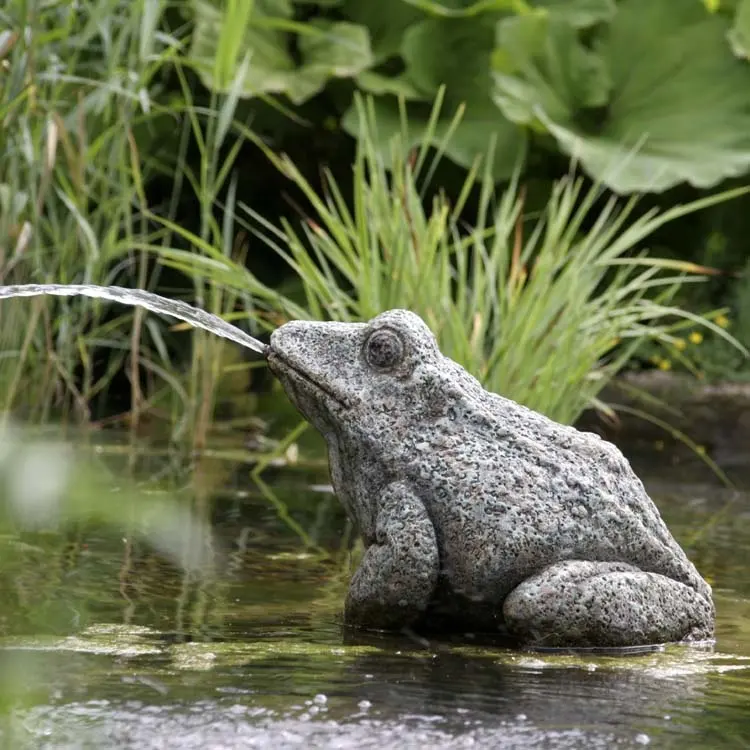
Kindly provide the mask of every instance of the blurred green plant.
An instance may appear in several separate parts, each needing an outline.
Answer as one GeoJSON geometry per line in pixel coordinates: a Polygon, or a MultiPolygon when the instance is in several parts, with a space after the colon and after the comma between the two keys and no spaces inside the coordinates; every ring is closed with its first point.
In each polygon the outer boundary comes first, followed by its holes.
{"type": "MultiPolygon", "coordinates": [[[[176,451],[159,454],[150,444],[130,444],[127,437],[91,444],[88,430],[72,436],[56,428],[30,428],[0,420],[0,746],[17,747],[10,738],[18,712],[31,705],[48,704],[66,685],[89,688],[96,682],[98,665],[76,666],[69,681],[60,665],[60,653],[109,655],[114,661],[100,665],[118,689],[119,672],[112,666],[122,658],[123,675],[135,667],[126,660],[155,654],[160,669],[186,641],[190,651],[201,639],[225,641],[241,632],[245,649],[258,647],[245,629],[249,621],[267,624],[270,617],[286,622],[301,614],[314,619],[325,611],[326,627],[341,604],[327,589],[316,591],[331,570],[330,553],[319,544],[336,538],[340,507],[332,496],[309,490],[309,481],[288,475],[274,485],[282,497],[272,497],[278,518],[262,510],[268,487],[232,488],[238,457],[228,456],[192,461],[176,451]],[[248,502],[248,489],[256,497],[248,502]],[[226,498],[236,492],[235,502],[226,498]]],[[[15,728],[24,736],[23,720],[15,728]]]]}
{"type": "MultiPolygon", "coordinates": [[[[417,309],[439,333],[442,347],[493,388],[569,422],[646,337],[667,338],[675,306],[666,304],[683,273],[702,270],[682,261],[640,261],[629,256],[654,229],[736,192],[636,219],[635,203],[601,202],[606,185],[648,153],[648,143],[632,144],[623,136],[598,162],[605,172],[591,192],[570,176],[557,183],[538,223],[523,217],[525,189],[521,177],[527,133],[539,131],[540,117],[522,127],[502,118],[489,92],[501,82],[517,113],[563,112],[543,72],[558,69],[570,92],[582,79],[529,53],[502,56],[493,41],[479,66],[466,57],[473,86],[440,83],[463,66],[445,65],[445,49],[476,48],[476,24],[509,40],[513,26],[532,41],[563,29],[613,35],[639,2],[512,2],[456,8],[430,1],[388,0],[392,15],[351,0],[313,4],[276,0],[177,3],[194,22],[171,35],[165,0],[100,0],[75,9],[63,0],[41,3],[13,0],[0,11],[1,109],[5,143],[0,159],[0,283],[39,281],[158,285],[165,268],[181,271],[192,287],[191,302],[233,319],[252,317],[256,329],[268,329],[287,317],[367,318],[386,307],[400,305],[417,309]],[[330,173],[320,195],[299,166],[275,154],[244,122],[241,99],[286,94],[299,103],[325,87],[331,76],[370,91],[367,117],[358,96],[344,119],[360,139],[351,206],[330,173]],[[313,204],[312,214],[302,227],[263,216],[238,195],[239,153],[246,142],[253,141],[313,204]],[[302,292],[301,296],[265,286],[246,265],[247,229],[261,235],[287,263],[302,292]],[[429,206],[423,203],[438,162],[446,156],[468,166],[468,174],[452,203],[442,193],[429,206]],[[480,216],[474,227],[464,225],[461,212],[479,190],[480,216]],[[169,186],[166,198],[154,205],[147,188],[157,176],[169,186]],[[499,173],[513,176],[497,205],[492,182],[499,173]],[[280,69],[279,46],[299,37],[299,55],[288,53],[280,69]],[[212,90],[197,99],[193,67],[212,90]],[[196,209],[187,227],[177,214],[183,201],[196,209]],[[446,42],[434,68],[428,53],[435,39],[446,42]],[[395,56],[407,62],[403,75],[385,71],[395,56]],[[372,54],[346,57],[365,38],[372,54]],[[477,119],[476,84],[488,109],[477,119]],[[612,297],[600,293],[611,281],[612,297]]],[[[219,388],[230,379],[234,393],[246,387],[249,364],[226,356],[223,343],[201,333],[191,334],[191,366],[183,368],[162,323],[141,312],[120,314],[86,300],[40,300],[3,303],[0,336],[0,407],[36,421],[69,416],[88,421],[94,401],[107,395],[116,373],[124,369],[131,384],[130,424],[136,427],[142,414],[159,415],[174,438],[187,435],[203,448],[216,413],[219,388]]],[[[596,87],[605,78],[592,50],[565,53],[585,74],[592,93],[587,102],[601,103],[596,87]]],[[[718,19],[697,4],[700,16],[684,11],[701,34],[718,19]]],[[[735,25],[733,46],[742,45],[741,25],[735,25]]],[[[733,140],[722,129],[721,141],[731,152],[733,140]]],[[[703,151],[700,164],[712,162],[714,152],[703,151]]],[[[680,66],[693,64],[675,51],[680,66]]],[[[560,49],[545,41],[540,50],[560,49]]]]}
{"type": "Polygon", "coordinates": [[[85,444],[74,445],[62,438],[59,431],[34,432],[12,423],[0,422],[0,562],[2,614],[0,618],[0,635],[34,632],[71,633],[91,622],[91,607],[84,582],[87,556],[79,541],[84,529],[94,538],[93,530],[118,534],[122,553],[120,576],[125,575],[134,544],[142,541],[190,579],[210,579],[223,553],[213,536],[210,520],[191,499],[183,500],[165,491],[162,485],[152,483],[148,490],[141,476],[139,484],[126,466],[117,473],[94,456],[85,444]]]}
{"type": "Polygon", "coordinates": [[[354,92],[374,94],[381,136],[377,146],[387,158],[389,137],[400,129],[398,96],[407,100],[411,145],[441,142],[451,117],[431,122],[432,105],[444,85],[447,112],[465,105],[465,115],[445,150],[448,157],[466,168],[495,141],[491,174],[496,178],[510,178],[531,144],[578,159],[590,176],[618,192],[662,191],[683,182],[702,188],[714,186],[724,178],[746,174],[750,165],[750,67],[747,63],[750,34],[750,0],[710,3],[693,0],[509,0],[467,3],[432,0],[256,0],[252,3],[218,0],[191,0],[188,13],[194,25],[189,56],[205,84],[210,90],[228,91],[227,65],[215,63],[225,56],[251,55],[253,64],[241,81],[243,98],[282,94],[298,107],[328,88],[338,104],[342,127],[357,138],[359,131],[354,92]],[[226,18],[233,20],[227,33],[226,18]]]}

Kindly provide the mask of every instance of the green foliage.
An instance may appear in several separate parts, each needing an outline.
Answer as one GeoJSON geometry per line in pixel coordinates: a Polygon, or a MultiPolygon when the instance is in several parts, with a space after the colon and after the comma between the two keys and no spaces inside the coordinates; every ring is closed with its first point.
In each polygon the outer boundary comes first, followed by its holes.
{"type": "Polygon", "coordinates": [[[578,160],[593,178],[618,192],[662,191],[684,182],[705,189],[726,178],[746,174],[750,165],[750,70],[746,57],[750,2],[702,4],[696,0],[520,0],[464,2],[425,0],[345,0],[317,2],[306,0],[258,0],[252,3],[193,0],[194,33],[191,54],[205,84],[216,90],[224,90],[214,62],[225,53],[221,27],[232,14],[237,20],[236,56],[253,60],[241,85],[242,95],[283,94],[295,105],[302,104],[337,80],[336,100],[342,104],[341,123],[347,132],[358,135],[355,91],[373,93],[382,136],[378,149],[387,157],[389,136],[399,131],[399,97],[406,102],[413,145],[429,137],[442,142],[449,119],[427,126],[439,90],[444,87],[449,112],[465,106],[465,113],[447,147],[446,156],[466,168],[495,141],[493,177],[510,178],[530,146],[556,149],[578,160]]]}
{"type": "MultiPolygon", "coordinates": [[[[210,524],[197,507],[164,492],[164,487],[153,482],[150,492],[142,479],[139,487],[127,468],[116,471],[83,444],[76,447],[48,429],[45,435],[2,421],[0,429],[0,570],[3,577],[0,595],[4,616],[0,625],[0,635],[7,635],[14,617],[37,622],[37,626],[62,627],[64,619],[57,616],[55,624],[44,619],[55,608],[49,606],[63,578],[71,540],[82,527],[114,529],[128,546],[136,540],[143,540],[186,574],[209,576],[216,553],[210,524]]],[[[86,602],[81,601],[81,610],[86,610],[86,602]]],[[[70,607],[64,620],[70,621],[70,607]]]]}
{"type": "MultiPolygon", "coordinates": [[[[143,200],[135,174],[137,155],[136,137],[148,149],[149,134],[144,128],[145,113],[152,108],[150,87],[158,70],[158,57],[169,53],[169,40],[155,33],[163,5],[154,1],[127,2],[104,0],[76,9],[68,2],[33,3],[11,0],[0,13],[5,28],[25,30],[23,35],[15,31],[5,36],[3,77],[0,81],[0,112],[3,118],[3,144],[0,160],[0,282],[57,280],[61,282],[110,280],[112,267],[138,264],[130,249],[143,200]]],[[[129,332],[105,320],[99,308],[73,303],[58,311],[42,302],[26,306],[10,305],[3,308],[0,336],[0,406],[23,405],[31,417],[48,414],[54,403],[62,412],[75,408],[80,419],[87,416],[86,402],[98,394],[124,359],[129,332]],[[94,347],[106,347],[113,353],[111,370],[97,383],[91,369],[94,347]],[[84,370],[82,390],[74,385],[73,370],[82,362],[84,370]]]]}
{"type": "Polygon", "coordinates": [[[744,174],[750,165],[750,69],[732,57],[726,42],[727,26],[723,18],[707,15],[699,3],[629,0],[623,3],[592,51],[578,41],[570,24],[532,16],[502,21],[498,27],[503,62],[496,75],[496,100],[510,118],[526,124],[537,118],[556,139],[562,150],[578,158],[590,174],[603,177],[615,191],[664,190],[684,181],[705,188],[726,177],[744,174]],[[606,113],[593,124],[585,112],[605,107],[606,113]],[[634,150],[629,160],[615,170],[624,149],[634,150]]]}
{"type": "Polygon", "coordinates": [[[233,76],[226,74],[243,55],[252,61],[243,77],[241,91],[244,96],[256,96],[263,93],[285,93],[294,104],[302,103],[323,89],[329,79],[350,77],[369,67],[373,61],[367,28],[347,22],[336,23],[317,18],[303,25],[293,22],[293,8],[291,0],[256,0],[252,2],[237,1],[221,4],[207,0],[193,0],[195,28],[191,38],[191,57],[205,84],[214,90],[227,91],[233,76]],[[288,32],[296,32],[301,64],[296,64],[287,45],[288,32]],[[231,28],[231,37],[225,32],[231,28]]]}
{"type": "Polygon", "coordinates": [[[733,24],[728,34],[728,38],[732,47],[734,54],[739,58],[748,59],[750,56],[750,0],[739,0],[737,6],[733,24]]]}
{"type": "MultiPolygon", "coordinates": [[[[529,274],[552,226],[576,225],[576,238],[560,235],[558,266],[580,267],[580,294],[591,290],[582,222],[595,222],[600,208],[579,181],[558,182],[538,227],[518,218],[527,209],[523,165],[540,145],[555,148],[555,127],[580,140],[570,150],[601,183],[629,190],[640,185],[718,179],[740,164],[735,125],[741,120],[744,92],[745,65],[741,52],[747,9],[744,1],[717,16],[696,2],[666,18],[660,1],[642,12],[648,29],[635,23],[639,0],[506,1],[386,0],[376,5],[355,0],[225,0],[184,0],[173,6],[162,0],[99,0],[74,7],[64,0],[38,3],[13,0],[0,10],[0,114],[4,126],[0,166],[0,282],[120,283],[174,293],[174,281],[188,287],[189,300],[215,313],[253,319],[256,328],[272,328],[282,317],[366,317],[391,304],[412,305],[440,328],[444,302],[462,323],[443,327],[444,347],[498,389],[544,403],[539,378],[559,330],[532,342],[538,330],[498,328],[498,320],[537,313],[519,305],[518,289],[556,295],[558,276],[529,274]],[[300,142],[316,118],[336,114],[345,130],[359,136],[362,120],[356,92],[368,91],[371,120],[356,166],[352,204],[334,163],[325,195],[312,187],[312,174],[325,160],[314,143],[308,164],[278,158],[247,124],[272,112],[277,120],[261,129],[278,145],[283,124],[300,142]],[[258,173],[265,193],[274,168],[242,148],[253,141],[312,203],[323,235],[287,222],[278,233],[278,203],[264,212],[246,191],[246,174],[258,173]],[[624,29],[646,45],[655,46],[653,29],[668,22],[688,29],[710,54],[693,56],[679,39],[666,45],[676,70],[667,76],[661,48],[652,52],[659,77],[620,91],[624,29]],[[673,109],[660,126],[660,155],[651,153],[648,139],[635,151],[629,129],[649,133],[637,120],[595,129],[591,117],[619,112],[619,101],[629,102],[628,116],[644,112],[637,90],[673,109]],[[469,169],[467,180],[434,203],[421,203],[437,164],[427,163],[430,143],[439,154],[469,169]],[[260,228],[292,270],[302,296],[260,281],[273,253],[257,253],[245,230],[260,228]],[[695,73],[726,72],[726,82],[687,97],[695,73]],[[462,214],[481,184],[480,223],[466,229],[462,214]],[[499,175],[513,178],[496,209],[489,183],[499,175]],[[377,267],[391,257],[404,267],[392,277],[377,267]],[[698,101],[700,112],[681,131],[684,110],[698,101]],[[523,348],[538,358],[533,366],[514,363],[523,348]],[[420,236],[418,256],[409,255],[413,230],[420,236]],[[341,225],[334,231],[321,220],[329,211],[341,225]],[[392,191],[385,170],[392,169],[402,196],[392,191]],[[508,364],[503,378],[496,374],[498,356],[508,364]],[[367,210],[386,222],[371,227],[367,210]],[[408,165],[411,149],[417,149],[419,164],[408,165]]],[[[40,300],[3,302],[0,332],[0,406],[36,420],[70,416],[86,422],[114,389],[114,378],[125,370],[131,402],[117,405],[137,424],[141,412],[157,413],[175,437],[190,433],[200,448],[212,421],[226,361],[221,341],[192,333],[189,368],[162,322],[140,312],[112,310],[86,300],[40,300]]],[[[631,349],[604,350],[601,342],[591,349],[588,361],[619,362],[631,349]]],[[[641,223],[628,209],[620,228],[639,245],[641,223]]],[[[348,139],[325,125],[334,156],[348,139]]],[[[246,362],[230,362],[233,380],[249,378],[246,362]]],[[[598,391],[594,388],[570,407],[573,413],[598,391]]],[[[579,311],[561,304],[560,313],[575,321],[579,311]]],[[[551,402],[542,408],[557,414],[562,407],[551,402]]]]}
{"type": "MultiPolygon", "coordinates": [[[[641,355],[656,367],[662,370],[687,371],[708,382],[733,381],[750,381],[750,361],[737,347],[713,331],[703,331],[691,326],[682,326],[672,332],[671,336],[644,349],[641,355]]],[[[750,349],[750,262],[748,262],[739,281],[733,287],[728,309],[715,312],[710,316],[720,327],[730,331],[734,339],[746,349],[750,349]]]]}
{"type": "MultiPolygon", "coordinates": [[[[389,174],[379,149],[378,121],[373,109],[360,104],[360,146],[352,175],[353,209],[341,198],[348,191],[327,173],[323,193],[318,193],[289,159],[278,158],[276,164],[303,192],[315,211],[298,229],[287,221],[280,230],[246,206],[269,242],[297,274],[304,289],[304,305],[287,302],[285,308],[295,317],[365,320],[388,308],[403,307],[420,313],[436,333],[442,350],[476,374],[488,388],[564,422],[573,422],[644,341],[669,339],[670,328],[681,319],[706,327],[734,343],[717,324],[669,305],[672,296],[695,267],[691,264],[632,255],[657,228],[728,195],[634,218],[635,199],[621,205],[613,197],[602,204],[600,188],[584,189],[582,180],[569,177],[557,183],[541,217],[523,217],[523,190],[515,180],[501,196],[495,195],[491,170],[471,170],[457,203],[452,206],[441,192],[426,206],[423,194],[436,167],[425,145],[416,152],[411,149],[405,112],[403,133],[390,141],[389,174]],[[469,228],[461,219],[464,202],[475,187],[480,189],[480,207],[477,222],[469,228]]],[[[433,124],[441,119],[435,110],[433,124]]]]}
{"type": "MultiPolygon", "coordinates": [[[[179,65],[174,67],[184,98],[172,98],[170,111],[164,108],[163,74],[177,59],[179,41],[162,30],[167,4],[161,0],[100,0],[75,8],[68,2],[31,3],[13,0],[0,11],[0,21],[6,28],[27,30],[0,35],[3,65],[0,69],[0,115],[3,119],[3,147],[0,153],[0,282],[120,283],[146,287],[158,284],[165,266],[152,264],[145,248],[156,244],[165,251],[185,240],[171,229],[179,202],[190,197],[198,207],[199,241],[209,241],[223,253],[234,252],[232,226],[219,223],[213,214],[217,193],[226,191],[234,158],[244,137],[230,134],[237,96],[214,97],[201,118],[192,104],[190,88],[179,65]],[[151,206],[146,187],[165,173],[172,185],[161,205],[151,206]],[[189,136],[197,143],[198,164],[188,164],[185,157],[189,136]],[[153,211],[159,211],[160,229],[153,224],[153,211]]],[[[74,414],[77,420],[88,421],[92,404],[107,395],[115,375],[126,368],[132,387],[131,413],[136,423],[139,411],[158,406],[164,411],[175,436],[188,428],[199,442],[211,418],[222,361],[219,341],[194,336],[193,359],[187,378],[181,373],[163,325],[139,312],[113,315],[100,305],[71,299],[60,303],[39,299],[27,304],[13,301],[3,305],[0,335],[0,409],[15,411],[33,421],[74,414]]],[[[244,303],[218,289],[204,289],[198,273],[189,274],[196,298],[203,306],[219,312],[244,303]]]]}

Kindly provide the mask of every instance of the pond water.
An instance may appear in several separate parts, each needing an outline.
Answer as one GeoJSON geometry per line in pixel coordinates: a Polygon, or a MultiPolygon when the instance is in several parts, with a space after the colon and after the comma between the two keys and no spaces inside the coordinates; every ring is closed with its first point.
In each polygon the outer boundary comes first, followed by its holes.
{"type": "Polygon", "coordinates": [[[685,483],[682,470],[643,476],[670,527],[715,589],[718,611],[718,639],[715,648],[674,647],[640,656],[511,652],[485,644],[422,640],[414,636],[353,636],[342,631],[339,616],[345,588],[347,524],[320,468],[270,469],[263,475],[268,487],[250,482],[247,464],[204,460],[198,472],[185,477],[181,492],[214,532],[211,538],[197,533],[190,543],[210,550],[204,570],[186,573],[136,539],[94,523],[75,524],[60,534],[40,533],[3,541],[15,544],[0,573],[0,671],[4,685],[0,742],[11,748],[328,748],[452,748],[743,747],[750,743],[750,495],[705,483],[685,483]]]}

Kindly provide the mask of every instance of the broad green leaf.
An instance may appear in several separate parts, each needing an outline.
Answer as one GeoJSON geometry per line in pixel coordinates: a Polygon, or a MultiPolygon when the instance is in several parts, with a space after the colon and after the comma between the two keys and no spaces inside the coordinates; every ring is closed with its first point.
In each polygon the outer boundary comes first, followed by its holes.
{"type": "Polygon", "coordinates": [[[411,5],[424,11],[428,14],[440,18],[466,18],[478,16],[486,13],[509,12],[523,14],[531,12],[532,8],[526,0],[404,0],[411,5]]]}
{"type": "Polygon", "coordinates": [[[732,50],[737,57],[744,59],[750,58],[750,0],[740,0],[735,12],[734,22],[732,27],[728,33],[728,37],[732,50]]]}
{"type": "Polygon", "coordinates": [[[551,17],[535,15],[507,19],[497,24],[497,46],[493,56],[495,75],[494,101],[512,121],[528,124],[534,121],[540,108],[553,121],[572,119],[581,110],[600,107],[607,103],[610,84],[603,60],[594,52],[587,49],[579,42],[575,28],[569,22],[551,17]]]}
{"type": "MultiPolygon", "coordinates": [[[[245,30],[239,57],[250,54],[250,65],[242,86],[243,96],[254,96],[260,93],[282,93],[288,88],[290,78],[294,73],[295,65],[288,51],[287,33],[281,30],[257,27],[258,20],[272,18],[289,19],[292,14],[291,4],[282,0],[276,2],[256,0],[250,24],[245,30]]],[[[214,66],[219,50],[219,44],[224,12],[218,4],[209,0],[193,0],[192,4],[195,15],[195,25],[191,40],[190,59],[197,67],[203,83],[211,90],[223,90],[223,82],[214,79],[214,66]]]]}
{"type": "Polygon", "coordinates": [[[376,95],[390,94],[396,96],[403,96],[405,100],[422,101],[429,98],[409,80],[408,76],[402,75],[392,77],[370,70],[365,70],[356,76],[355,80],[360,89],[376,95]]]}
{"type": "Polygon", "coordinates": [[[287,93],[293,102],[298,103],[305,101],[323,88],[329,78],[342,78],[353,77],[370,67],[374,62],[370,46],[369,33],[365,27],[345,22],[332,23],[324,21],[318,21],[308,24],[310,32],[299,36],[299,49],[304,63],[290,83],[287,93]]]}
{"type": "MultiPolygon", "coordinates": [[[[445,107],[452,113],[460,106],[465,106],[466,110],[455,134],[448,144],[447,156],[459,164],[468,168],[480,154],[485,153],[491,140],[495,139],[498,145],[495,152],[494,171],[498,178],[508,177],[525,153],[525,138],[518,128],[506,119],[490,98],[491,77],[490,67],[495,25],[481,18],[440,19],[432,18],[411,26],[404,35],[401,51],[406,67],[404,77],[417,91],[421,91],[426,102],[424,106],[409,106],[410,125],[415,117],[415,130],[421,139],[428,119],[425,115],[440,89],[445,86],[445,107]]],[[[382,133],[388,132],[388,123],[398,125],[396,101],[378,100],[378,113],[386,124],[382,133]]],[[[442,123],[436,138],[442,138],[450,121],[450,116],[442,123]]]]}
{"type": "MultiPolygon", "coordinates": [[[[446,150],[447,156],[459,165],[468,168],[480,157],[486,158],[489,146],[493,146],[494,161],[492,167],[492,173],[496,179],[507,179],[524,163],[527,149],[527,138],[524,132],[505,118],[502,114],[490,101],[483,105],[475,103],[467,104],[467,109],[453,136],[448,143],[446,150]]],[[[447,121],[440,133],[445,132],[447,121]]]]}
{"type": "Polygon", "coordinates": [[[454,103],[490,100],[490,67],[493,44],[493,26],[479,19],[430,19],[414,25],[404,35],[401,51],[407,70],[409,80],[423,91],[434,96],[442,85],[446,86],[446,100],[454,103]]]}
{"type": "MultiPolygon", "coordinates": [[[[480,157],[486,158],[489,145],[494,145],[492,172],[497,179],[508,178],[525,158],[527,146],[526,136],[521,129],[507,120],[492,104],[467,106],[465,113],[446,146],[445,155],[459,165],[468,168],[480,157]]],[[[435,128],[431,132],[428,125],[432,108],[431,103],[407,102],[408,128],[408,146],[421,146],[426,140],[436,146],[442,145],[451,125],[455,111],[448,110],[439,118],[435,128]]],[[[378,142],[374,144],[378,149],[386,165],[390,166],[390,145],[393,135],[403,132],[397,98],[389,96],[381,96],[373,99],[374,111],[378,126],[377,134],[378,142]]],[[[353,103],[342,118],[342,127],[355,137],[361,131],[357,110],[353,103]]]]}
{"type": "Polygon", "coordinates": [[[532,5],[547,12],[552,17],[566,21],[576,28],[586,28],[598,23],[611,20],[616,11],[616,0],[533,0],[532,5]]]}
{"type": "MultiPolygon", "coordinates": [[[[256,0],[249,23],[245,29],[239,52],[240,58],[249,56],[249,65],[241,87],[242,96],[251,97],[266,93],[286,94],[294,104],[300,104],[322,90],[330,78],[353,77],[374,63],[366,27],[346,22],[314,21],[304,24],[292,22],[292,5],[286,0],[256,0]],[[296,65],[289,51],[292,31],[296,31],[302,65],[296,65]]],[[[218,53],[224,11],[208,0],[193,0],[195,12],[195,25],[190,56],[206,86],[211,89],[226,92],[228,85],[215,77],[215,60],[218,53]]]]}
{"type": "Polygon", "coordinates": [[[348,21],[367,27],[370,35],[372,49],[376,62],[381,62],[398,54],[401,46],[403,35],[410,26],[425,18],[425,14],[405,0],[344,0],[341,10],[348,21]]]}
{"type": "MultiPolygon", "coordinates": [[[[548,129],[563,150],[577,158],[591,175],[619,192],[662,191],[682,182],[706,189],[729,177],[744,174],[750,166],[750,67],[733,56],[726,41],[728,22],[718,14],[711,15],[697,2],[656,2],[652,0],[622,0],[612,21],[595,41],[594,49],[605,65],[611,88],[605,106],[597,109],[597,75],[581,76],[581,54],[563,54],[558,23],[548,23],[541,45],[538,38],[524,61],[513,68],[509,46],[519,55],[524,38],[513,42],[513,34],[499,32],[501,43],[496,59],[494,100],[510,118],[520,122],[531,115],[548,129]],[[555,66],[568,66],[562,72],[555,66]]],[[[507,33],[511,22],[527,22],[527,19],[510,19],[502,23],[507,33]]],[[[569,42],[576,38],[568,32],[569,42]]]]}

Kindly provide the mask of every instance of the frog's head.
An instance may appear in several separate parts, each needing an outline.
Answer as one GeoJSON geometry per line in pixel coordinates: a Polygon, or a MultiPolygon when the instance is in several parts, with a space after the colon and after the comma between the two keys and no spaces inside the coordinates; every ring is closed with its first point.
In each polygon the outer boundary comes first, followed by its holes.
{"type": "Polygon", "coordinates": [[[325,436],[348,434],[373,437],[410,409],[417,407],[418,386],[415,382],[415,370],[436,365],[443,359],[432,333],[419,316],[404,310],[392,310],[381,314],[366,323],[351,323],[292,321],[273,331],[267,353],[269,367],[281,382],[287,394],[301,413],[325,436]]]}
{"type": "Polygon", "coordinates": [[[333,461],[331,478],[340,500],[355,520],[367,544],[374,539],[376,510],[372,503],[376,488],[368,483],[380,481],[384,484],[402,476],[404,464],[415,458],[414,446],[442,430],[450,430],[457,406],[470,394],[482,388],[463,368],[440,353],[434,336],[419,316],[404,310],[393,310],[380,314],[367,323],[289,322],[273,332],[266,354],[270,367],[297,408],[326,438],[333,461]],[[359,483],[367,481],[366,492],[357,492],[359,483]],[[366,481],[360,472],[361,468],[369,469],[366,481]]]}

